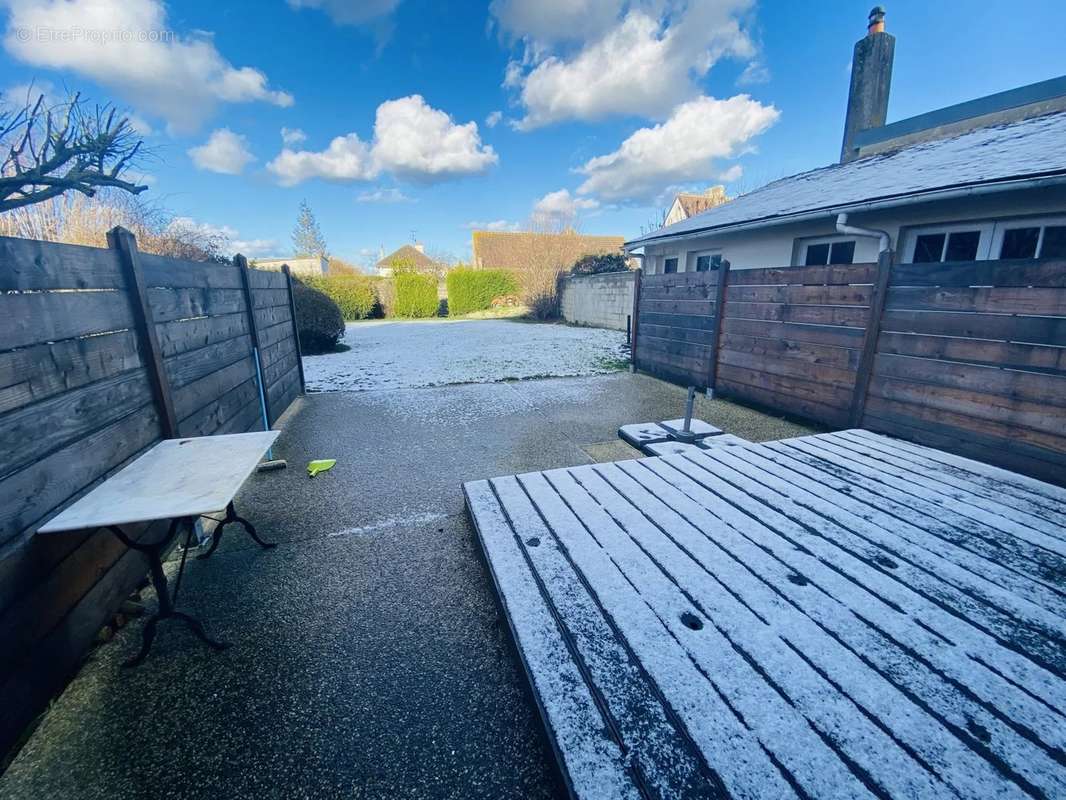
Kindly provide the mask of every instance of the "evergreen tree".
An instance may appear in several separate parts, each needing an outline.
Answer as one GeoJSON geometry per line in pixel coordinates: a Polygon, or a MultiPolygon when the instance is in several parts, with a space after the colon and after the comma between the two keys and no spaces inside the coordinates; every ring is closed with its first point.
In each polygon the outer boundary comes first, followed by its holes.
{"type": "Polygon", "coordinates": [[[326,242],[308,202],[304,200],[300,203],[297,221],[292,234],[292,239],[296,255],[319,256],[328,257],[328,250],[326,242]]]}

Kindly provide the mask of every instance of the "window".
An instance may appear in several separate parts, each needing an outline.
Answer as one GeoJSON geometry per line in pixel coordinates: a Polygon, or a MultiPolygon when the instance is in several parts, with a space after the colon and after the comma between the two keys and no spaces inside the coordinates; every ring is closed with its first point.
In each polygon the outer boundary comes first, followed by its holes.
{"type": "Polygon", "coordinates": [[[721,266],[723,259],[719,252],[714,254],[697,254],[695,264],[695,271],[700,272],[717,271],[721,266]]]}
{"type": "Polygon", "coordinates": [[[834,264],[853,264],[854,258],[856,241],[852,240],[812,240],[803,245],[803,256],[802,263],[806,266],[812,266],[834,264]]]}
{"type": "Polygon", "coordinates": [[[906,236],[903,254],[905,262],[919,263],[964,262],[986,259],[994,228],[993,223],[964,223],[932,226],[909,231],[906,236]]]}
{"type": "Polygon", "coordinates": [[[992,250],[996,258],[1007,259],[1047,258],[1066,256],[1066,218],[1054,218],[1032,219],[997,223],[992,250]]]}
{"type": "Polygon", "coordinates": [[[664,259],[664,273],[676,273],[678,265],[678,257],[670,257],[664,259]]]}

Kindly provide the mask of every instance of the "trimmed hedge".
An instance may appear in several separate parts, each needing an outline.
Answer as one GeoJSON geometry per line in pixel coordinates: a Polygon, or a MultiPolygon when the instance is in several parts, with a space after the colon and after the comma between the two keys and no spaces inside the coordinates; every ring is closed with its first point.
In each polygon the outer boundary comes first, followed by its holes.
{"type": "Polygon", "coordinates": [[[517,293],[518,287],[514,275],[506,270],[478,269],[460,267],[449,271],[446,278],[449,314],[453,316],[458,316],[489,309],[494,298],[517,293]]]}
{"type": "Polygon", "coordinates": [[[437,315],[439,305],[436,277],[412,272],[405,272],[394,275],[395,295],[394,314],[398,317],[406,317],[419,318],[432,317],[437,315]]]}
{"type": "Polygon", "coordinates": [[[373,316],[378,305],[378,300],[372,280],[367,276],[348,274],[311,276],[304,279],[305,283],[329,296],[338,306],[344,320],[360,320],[373,316]]]}
{"type": "Polygon", "coordinates": [[[301,350],[305,354],[314,354],[330,352],[334,350],[345,331],[345,325],[340,310],[335,302],[324,293],[308,286],[300,281],[293,281],[293,298],[296,308],[297,328],[301,350]]]}
{"type": "Polygon", "coordinates": [[[620,253],[611,253],[609,254],[587,255],[578,260],[571,269],[571,273],[577,275],[604,274],[602,273],[624,272],[629,270],[629,265],[626,256],[620,253]]]}

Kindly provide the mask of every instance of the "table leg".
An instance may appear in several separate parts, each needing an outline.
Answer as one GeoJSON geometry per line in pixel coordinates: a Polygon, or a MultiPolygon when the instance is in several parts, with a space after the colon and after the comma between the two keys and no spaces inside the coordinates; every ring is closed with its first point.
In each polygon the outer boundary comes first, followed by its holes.
{"type": "Polygon", "coordinates": [[[185,565],[185,551],[182,556],[173,596],[171,595],[162,562],[163,555],[182,525],[186,525],[191,537],[192,519],[176,519],[171,521],[167,534],[160,541],[148,544],[132,540],[117,526],[110,526],[110,530],[129,548],[146,554],[149,560],[150,577],[158,598],[159,611],[148,618],[142,633],[142,645],[137,655],[124,663],[124,667],[137,666],[145,660],[151,648],[159,622],[168,619],[175,619],[184,622],[194,635],[215,650],[224,650],[228,644],[211,639],[205,632],[200,622],[189,615],[175,610],[175,604],[185,565]]]}
{"type": "Polygon", "coordinates": [[[237,515],[232,501],[227,505],[225,518],[219,522],[214,531],[211,544],[208,550],[201,554],[197,555],[197,559],[206,559],[214,553],[220,542],[224,527],[233,521],[240,524],[255,542],[265,549],[276,547],[278,543],[267,542],[259,537],[253,525],[246,519],[237,515]]]}

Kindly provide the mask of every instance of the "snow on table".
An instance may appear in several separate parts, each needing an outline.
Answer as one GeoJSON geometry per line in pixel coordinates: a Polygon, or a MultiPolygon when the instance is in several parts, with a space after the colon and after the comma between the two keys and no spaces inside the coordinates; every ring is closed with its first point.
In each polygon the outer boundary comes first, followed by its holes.
{"type": "Polygon", "coordinates": [[[847,431],[760,444],[684,451],[663,457],[581,466],[466,483],[463,490],[499,597],[568,786],[576,797],[1039,797],[1066,796],[1066,680],[1066,490],[963,458],[863,431],[847,431]]]}
{"type": "Polygon", "coordinates": [[[537,324],[498,320],[456,321],[452,320],[349,323],[342,343],[352,348],[346,352],[303,357],[306,388],[311,391],[362,391],[424,387],[466,383],[487,383],[517,379],[595,375],[616,371],[620,360],[628,358],[624,334],[616,331],[551,324],[537,324]]]}

